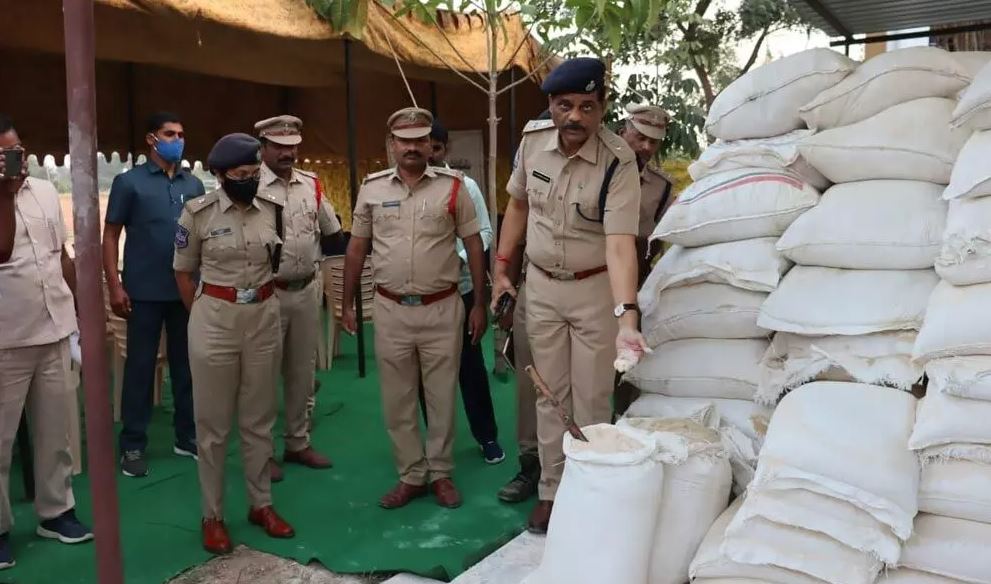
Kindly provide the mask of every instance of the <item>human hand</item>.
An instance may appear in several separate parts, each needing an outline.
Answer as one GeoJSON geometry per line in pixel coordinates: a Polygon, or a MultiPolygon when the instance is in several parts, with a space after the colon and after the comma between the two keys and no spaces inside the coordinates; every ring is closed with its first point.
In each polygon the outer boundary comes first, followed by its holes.
{"type": "Polygon", "coordinates": [[[501,273],[497,273],[493,277],[490,309],[495,312],[500,298],[507,292],[515,300],[517,297],[517,291],[511,280],[505,275],[501,273]]]}
{"type": "Polygon", "coordinates": [[[472,345],[477,345],[480,341],[485,332],[487,317],[485,307],[481,304],[476,304],[471,310],[469,314],[469,333],[472,341],[472,345]]]}
{"type": "Polygon", "coordinates": [[[357,330],[356,314],[353,307],[345,307],[342,311],[342,325],[345,331],[350,335],[355,335],[357,330]]]}
{"type": "Polygon", "coordinates": [[[126,319],[131,315],[132,308],[131,302],[127,294],[122,285],[119,284],[109,287],[110,305],[113,313],[121,318],[126,319]]]}
{"type": "Polygon", "coordinates": [[[652,352],[641,332],[633,327],[625,326],[621,326],[617,335],[616,344],[617,358],[613,366],[622,374],[630,370],[638,363],[645,353],[652,352]]]}

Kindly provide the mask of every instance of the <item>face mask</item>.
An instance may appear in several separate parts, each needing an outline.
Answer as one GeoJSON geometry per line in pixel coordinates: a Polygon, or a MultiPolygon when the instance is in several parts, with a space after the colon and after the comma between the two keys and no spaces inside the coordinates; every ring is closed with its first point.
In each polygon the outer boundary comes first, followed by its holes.
{"type": "Polygon", "coordinates": [[[164,141],[160,140],[156,137],[155,151],[166,161],[172,163],[177,163],[181,161],[184,148],[184,140],[178,139],[171,141],[164,141]]]}
{"type": "Polygon", "coordinates": [[[257,192],[260,180],[258,178],[254,178],[243,180],[234,180],[225,177],[222,182],[224,190],[231,199],[235,201],[247,204],[251,203],[257,192]]]}

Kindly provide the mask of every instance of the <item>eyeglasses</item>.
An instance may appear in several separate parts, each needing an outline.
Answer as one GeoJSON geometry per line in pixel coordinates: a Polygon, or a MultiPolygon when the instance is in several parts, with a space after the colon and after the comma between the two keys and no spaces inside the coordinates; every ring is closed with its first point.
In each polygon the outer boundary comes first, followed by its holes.
{"type": "Polygon", "coordinates": [[[259,169],[250,174],[242,173],[236,175],[232,175],[229,173],[225,173],[224,176],[226,179],[237,182],[246,182],[256,180],[260,180],[261,176],[261,171],[259,169]]]}

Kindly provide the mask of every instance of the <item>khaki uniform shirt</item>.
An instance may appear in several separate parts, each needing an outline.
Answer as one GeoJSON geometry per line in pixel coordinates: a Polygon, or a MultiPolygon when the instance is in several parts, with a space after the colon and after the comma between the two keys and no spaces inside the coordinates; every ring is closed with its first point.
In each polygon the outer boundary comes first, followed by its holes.
{"type": "Polygon", "coordinates": [[[278,279],[287,281],[304,279],[313,276],[317,262],[321,259],[320,246],[320,237],[332,235],[342,230],[330,203],[321,197],[318,208],[316,183],[317,179],[315,174],[294,169],[288,182],[278,177],[266,164],[262,164],[259,196],[281,202],[284,208],[283,217],[284,241],[278,279]]]}
{"type": "Polygon", "coordinates": [[[0,349],[27,347],[52,343],[62,340],[77,330],[76,315],[71,292],[64,279],[61,267],[61,252],[67,236],[58,193],[50,182],[28,177],[14,199],[15,227],[12,256],[8,261],[0,264],[0,349]]]}
{"type": "Polygon", "coordinates": [[[178,223],[173,267],[176,271],[191,272],[200,271],[202,282],[243,289],[258,288],[273,279],[269,255],[280,241],[277,235],[275,223],[276,202],[256,196],[250,206],[243,210],[236,206],[221,188],[186,203],[178,223]]]}
{"type": "Polygon", "coordinates": [[[412,189],[404,183],[395,167],[366,177],[360,190],[353,215],[352,236],[372,239],[372,254],[373,277],[376,284],[395,294],[432,294],[458,284],[461,263],[456,250],[456,237],[465,238],[479,233],[480,229],[473,204],[459,171],[436,167],[428,167],[418,183],[412,189]],[[459,184],[453,215],[448,208],[454,184],[459,184]]]}
{"type": "Polygon", "coordinates": [[[637,237],[645,239],[651,235],[664,211],[661,207],[662,202],[667,206],[671,204],[672,197],[670,192],[672,184],[669,178],[653,165],[649,164],[641,172],[641,188],[640,219],[637,237]],[[664,199],[666,192],[667,196],[666,202],[664,199]]]}
{"type": "Polygon", "coordinates": [[[637,235],[640,205],[640,181],[634,153],[622,138],[603,128],[587,140],[578,152],[569,158],[560,150],[558,132],[551,120],[535,120],[526,125],[507,190],[515,199],[528,200],[529,210],[526,253],[531,262],[549,272],[574,272],[597,268],[605,265],[605,236],[612,234],[637,235]],[[619,163],[609,185],[602,222],[598,222],[599,214],[599,193],[608,165],[618,157],[619,163]]]}

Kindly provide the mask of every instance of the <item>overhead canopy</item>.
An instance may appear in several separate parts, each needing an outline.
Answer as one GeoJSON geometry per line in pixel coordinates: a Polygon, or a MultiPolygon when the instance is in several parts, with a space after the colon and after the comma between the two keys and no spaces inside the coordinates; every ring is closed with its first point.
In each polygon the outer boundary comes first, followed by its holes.
{"type": "Polygon", "coordinates": [[[955,24],[966,24],[991,19],[991,0],[789,0],[806,20],[832,36],[849,38],[858,34],[881,33],[915,28],[955,24]]]}

